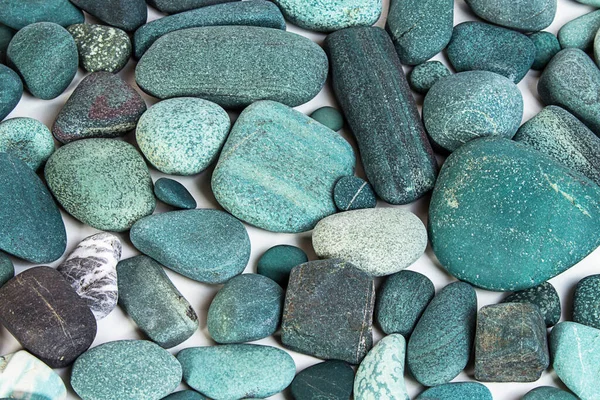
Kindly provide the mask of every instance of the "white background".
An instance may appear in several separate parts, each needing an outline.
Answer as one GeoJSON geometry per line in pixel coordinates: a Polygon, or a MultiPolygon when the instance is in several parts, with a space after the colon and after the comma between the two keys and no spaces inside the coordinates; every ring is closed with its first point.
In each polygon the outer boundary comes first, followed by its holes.
{"type": "MultiPolygon", "coordinates": [[[[206,323],[207,308],[220,286],[213,286],[193,281],[167,270],[167,274],[192,305],[199,316],[200,328],[190,339],[170,351],[175,354],[181,349],[193,346],[214,345],[207,332],[206,323]]],[[[316,258],[312,249],[310,233],[297,235],[272,233],[248,226],[252,247],[251,257],[245,273],[256,272],[256,261],[263,252],[272,246],[280,244],[294,244],[304,249],[312,260],[316,258]]],[[[597,250],[577,265],[551,281],[560,293],[563,309],[562,320],[571,319],[572,296],[576,283],[583,277],[600,272],[600,250],[597,250]]],[[[84,75],[80,69],[76,78],[63,95],[51,101],[35,99],[26,93],[17,107],[8,117],[32,117],[42,121],[50,128],[57,114],[84,75]]],[[[122,339],[139,339],[144,337],[124,312],[118,306],[109,316],[99,322],[97,336],[93,346],[106,342],[122,339]]],[[[554,372],[546,372],[538,382],[527,384],[508,383],[500,384],[487,384],[496,400],[516,400],[535,387],[543,385],[562,386],[554,372]]],[[[187,187],[197,201],[199,208],[220,208],[209,189],[212,168],[197,176],[175,178],[187,187]]],[[[421,272],[430,278],[438,290],[454,280],[437,263],[429,247],[427,251],[410,269],[421,272]]],[[[519,85],[524,98],[525,109],[523,122],[540,112],[542,106],[537,95],[538,72],[530,71],[519,85]]],[[[554,22],[547,30],[555,34],[563,24],[594,9],[570,0],[558,0],[558,11],[554,22]]],[[[98,231],[82,224],[63,212],[68,234],[68,249],[62,259],[50,265],[57,266],[82,239],[98,231]]],[[[310,102],[297,108],[307,114],[324,105],[336,105],[328,83],[322,92],[310,102]]],[[[5,354],[18,350],[21,346],[3,327],[0,332],[0,354],[5,354]]],[[[455,25],[466,20],[476,19],[463,0],[455,0],[455,25]]],[[[499,301],[506,295],[477,289],[479,307],[499,301]]],[[[415,203],[404,207],[414,212],[426,223],[429,196],[415,203]]],[[[290,351],[296,362],[298,371],[318,362],[318,359],[290,351]]],[[[123,258],[128,258],[138,254],[126,234],[118,234],[123,243],[123,258]]],[[[305,31],[288,24],[288,30],[302,34],[321,44],[326,35],[305,31]]],[[[137,89],[134,78],[135,62],[131,61],[120,74],[137,89]]],[[[408,376],[406,382],[411,399],[415,397],[424,389],[408,376]]],[[[473,380],[472,362],[465,371],[453,381],[473,380]]],[[[267,345],[280,346],[279,337],[275,336],[256,342],[267,345]]],[[[18,273],[32,265],[13,258],[18,273]]],[[[377,25],[384,27],[389,0],[384,0],[384,13],[377,25]]],[[[58,370],[68,387],[69,369],[58,370]]],[[[153,9],[149,10],[149,21],[162,16],[153,9]]],[[[292,399],[288,392],[272,397],[276,399],[292,399]]],[[[169,208],[159,203],[156,212],[168,212],[169,208]]],[[[148,107],[157,100],[144,95],[148,107]]],[[[165,175],[151,169],[154,180],[165,175]]],[[[349,131],[340,132],[354,145],[349,131]]],[[[376,327],[374,335],[375,340],[381,339],[381,333],[376,327]]],[[[129,134],[125,139],[133,143],[135,135],[129,134]]],[[[444,55],[434,57],[448,64],[444,55]]],[[[78,399],[76,395],[70,390],[69,399],[78,399]]],[[[360,165],[356,174],[364,177],[360,165]]],[[[420,107],[423,97],[416,96],[420,107]]],[[[87,16],[87,22],[97,22],[87,16]]],[[[379,206],[388,206],[380,202],[379,206]]]]}

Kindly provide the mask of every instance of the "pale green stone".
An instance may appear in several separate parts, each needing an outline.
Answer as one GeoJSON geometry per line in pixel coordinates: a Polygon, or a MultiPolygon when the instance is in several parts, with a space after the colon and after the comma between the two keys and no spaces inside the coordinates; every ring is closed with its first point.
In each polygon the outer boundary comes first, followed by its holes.
{"type": "Polygon", "coordinates": [[[53,137],[49,129],[42,123],[32,118],[12,118],[0,123],[0,152],[6,152],[22,160],[34,170],[36,170],[51,156],[55,149],[53,137]]]}

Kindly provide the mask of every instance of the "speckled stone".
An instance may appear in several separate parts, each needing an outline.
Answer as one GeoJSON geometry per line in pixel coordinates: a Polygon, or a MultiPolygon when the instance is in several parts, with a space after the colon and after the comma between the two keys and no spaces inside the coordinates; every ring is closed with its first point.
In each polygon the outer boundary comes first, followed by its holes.
{"type": "Polygon", "coordinates": [[[102,71],[114,73],[119,72],[127,64],[132,53],[132,47],[131,42],[126,32],[116,28],[92,24],[76,24],[67,28],[77,44],[80,64],[83,69],[89,72],[97,72],[102,71]]]}
{"type": "Polygon", "coordinates": [[[407,365],[412,375],[417,381],[426,386],[434,386],[446,383],[455,378],[466,366],[470,358],[474,339],[477,309],[477,299],[475,291],[469,284],[462,282],[454,282],[442,289],[434,298],[427,307],[418,322],[409,340],[407,348],[407,365]]]}
{"type": "Polygon", "coordinates": [[[561,27],[558,33],[558,39],[562,48],[577,48],[584,51],[591,51],[593,48],[594,40],[597,32],[600,28],[600,10],[597,10],[574,19],[568,22],[561,27]]]}
{"type": "Polygon", "coordinates": [[[534,389],[529,392],[522,397],[522,400],[578,400],[578,398],[568,392],[559,389],[554,387],[546,386],[542,386],[534,389]]]}
{"type": "Polygon", "coordinates": [[[14,35],[15,31],[8,27],[0,23],[0,64],[4,64],[6,61],[6,53],[8,46],[14,35]]]}
{"type": "Polygon", "coordinates": [[[326,54],[318,45],[307,38],[297,34],[276,29],[251,26],[210,26],[174,31],[160,38],[144,55],[136,67],[136,80],[141,89],[151,95],[162,99],[181,96],[201,97],[225,107],[236,108],[244,107],[258,100],[274,100],[293,107],[307,102],[316,96],[324,86],[328,71],[328,62],[326,54]]]}
{"type": "Polygon", "coordinates": [[[180,384],[182,373],[182,368],[178,361],[168,352],[152,342],[141,340],[121,340],[101,344],[84,353],[75,363],[71,375],[71,385],[76,393],[82,398],[88,400],[158,400],[170,393],[180,384]]]}
{"type": "Polygon", "coordinates": [[[75,5],[108,25],[128,31],[133,31],[140,26],[146,23],[147,17],[147,6],[144,0],[106,0],[99,2],[96,0],[69,0],[75,5]]]}
{"type": "Polygon", "coordinates": [[[561,305],[559,296],[554,287],[549,282],[545,282],[540,285],[535,287],[514,293],[505,298],[501,303],[529,303],[537,306],[543,317],[547,327],[552,327],[560,320],[561,314],[561,305]]]}
{"type": "Polygon", "coordinates": [[[197,205],[196,201],[187,189],[180,182],[167,178],[159,178],[154,185],[154,193],[157,198],[164,203],[180,209],[195,209],[197,205]]]}
{"type": "Polygon", "coordinates": [[[290,392],[295,400],[312,400],[316,399],[325,400],[350,400],[352,395],[354,380],[354,371],[350,365],[341,361],[332,360],[316,364],[301,371],[295,377],[290,387],[290,392]]]}
{"type": "Polygon", "coordinates": [[[402,67],[389,36],[380,28],[362,27],[342,30],[328,36],[325,42],[331,61],[333,89],[346,118],[348,125],[357,141],[366,176],[381,199],[391,204],[406,204],[418,199],[433,188],[437,173],[437,162],[426,136],[416,104],[404,75],[402,67]],[[384,98],[386,102],[386,107],[381,106],[384,98]]]}
{"type": "Polygon", "coordinates": [[[287,285],[290,273],[295,266],[308,262],[308,258],[305,252],[301,249],[297,247],[289,245],[278,245],[268,249],[258,260],[257,269],[257,273],[266,276],[285,288],[287,285]]]}
{"type": "Polygon", "coordinates": [[[190,390],[185,390],[181,391],[175,392],[163,398],[162,400],[208,400],[204,396],[194,391],[190,390]]]}
{"type": "Polygon", "coordinates": [[[20,159],[30,166],[33,170],[37,170],[52,154],[55,148],[54,141],[49,129],[42,123],[32,118],[21,117],[6,120],[0,124],[0,152],[6,152],[20,159]]]}
{"type": "Polygon", "coordinates": [[[131,229],[130,238],[134,246],[141,252],[151,257],[166,267],[187,277],[201,282],[212,283],[223,283],[242,272],[246,267],[250,254],[250,241],[246,230],[242,223],[225,212],[209,209],[199,209],[168,212],[146,217],[137,222],[131,229]]]}
{"type": "Polygon", "coordinates": [[[285,389],[292,381],[295,375],[296,367],[292,357],[284,351],[274,347],[244,344],[226,345],[189,348],[180,351],[177,357],[183,368],[184,381],[192,388],[213,399],[234,399],[255,397],[264,398],[271,396],[285,389]]]}
{"type": "Polygon", "coordinates": [[[308,262],[297,267],[292,270],[287,290],[282,321],[281,338],[283,345],[295,351],[325,359],[336,359],[358,365],[372,346],[372,317],[374,305],[374,284],[372,278],[349,263],[338,260],[321,260],[308,262]]]}
{"type": "Polygon", "coordinates": [[[336,212],[332,194],[335,183],[340,177],[354,174],[355,156],[351,146],[344,138],[305,115],[282,104],[271,101],[260,101],[246,108],[238,118],[224,146],[212,177],[212,189],[216,199],[223,208],[241,220],[268,231],[293,233],[308,231],[321,219],[336,212]]]}
{"type": "Polygon", "coordinates": [[[543,70],[550,61],[561,49],[560,43],[555,35],[549,32],[541,31],[529,35],[530,40],[533,42],[536,49],[534,61],[531,69],[539,71],[543,70]]]}
{"type": "Polygon", "coordinates": [[[438,81],[426,95],[423,105],[423,118],[426,129],[432,141],[445,150],[452,152],[467,142],[476,138],[493,136],[511,139],[518,130],[523,114],[523,98],[518,87],[505,77],[488,71],[468,71],[451,75],[438,81]]]}
{"type": "Polygon", "coordinates": [[[11,41],[7,50],[7,63],[19,73],[28,91],[35,97],[45,100],[54,99],[65,91],[74,78],[78,68],[78,54],[75,42],[69,32],[56,23],[42,22],[29,25],[17,32],[11,41]]]}
{"type": "Polygon", "coordinates": [[[50,22],[58,24],[64,27],[85,21],[83,13],[68,0],[0,0],[0,23],[4,24],[14,29],[19,30],[28,25],[40,22],[50,22]]]}
{"type": "Polygon", "coordinates": [[[451,73],[445,65],[438,61],[429,61],[422,64],[420,64],[414,67],[408,76],[408,82],[411,88],[416,92],[422,94],[426,94],[436,82],[445,77],[451,75],[451,73]]]}
{"type": "Polygon", "coordinates": [[[482,384],[475,382],[458,382],[445,384],[428,389],[421,393],[415,400],[484,400],[493,400],[492,394],[488,388],[482,384]]]}
{"type": "Polygon", "coordinates": [[[375,208],[377,204],[377,198],[370,184],[359,177],[353,176],[347,176],[339,179],[334,186],[333,195],[334,201],[338,210],[343,211],[371,208],[375,208]]]}
{"type": "Polygon", "coordinates": [[[550,158],[527,146],[505,139],[484,138],[469,142],[453,153],[445,162],[431,199],[429,217],[429,232],[433,250],[441,264],[453,275],[459,279],[489,290],[514,291],[534,287],[563,272],[581,260],[600,245],[600,237],[594,233],[600,229],[600,187],[582,175],[568,169],[550,158]]]}
{"type": "Polygon", "coordinates": [[[164,13],[169,14],[173,14],[195,9],[208,6],[234,1],[240,1],[238,0],[145,0],[149,5],[164,13]]]}
{"type": "Polygon", "coordinates": [[[389,276],[379,288],[376,296],[375,319],[385,334],[399,333],[407,339],[412,332],[418,320],[427,306],[433,298],[435,294],[435,288],[433,284],[426,276],[416,272],[406,270],[389,276]]]}
{"type": "Polygon", "coordinates": [[[16,106],[19,102],[23,93],[23,84],[17,73],[16,73],[10,68],[0,64],[0,121],[4,119],[16,106]]]}
{"type": "Polygon", "coordinates": [[[454,29],[451,40],[447,48],[447,55],[450,62],[457,72],[479,70],[494,72],[508,78],[516,83],[520,82],[532,66],[535,59],[536,51],[534,43],[525,35],[509,29],[481,22],[468,21],[457,25],[454,29]]]}
{"type": "Polygon", "coordinates": [[[152,165],[163,173],[178,175],[193,175],[201,172],[214,162],[228,135],[231,124],[228,114],[218,105],[206,100],[194,98],[175,98],[162,101],[152,106],[141,116],[136,129],[136,139],[141,151],[152,165]]]}
{"type": "Polygon", "coordinates": [[[15,276],[15,271],[14,266],[10,258],[4,253],[0,251],[0,287],[3,285],[15,276]]]}
{"type": "Polygon", "coordinates": [[[555,17],[557,9],[557,0],[467,0],[466,2],[477,16],[491,23],[524,32],[532,32],[539,31],[546,28],[551,25],[555,17]]]}
{"type": "Polygon", "coordinates": [[[326,106],[318,109],[313,112],[310,116],[311,118],[324,125],[330,129],[334,131],[338,131],[342,129],[344,125],[344,118],[340,111],[333,107],[326,106]]]}
{"type": "Polygon", "coordinates": [[[598,329],[600,329],[600,275],[591,275],[579,281],[576,287],[573,299],[573,321],[585,325],[598,329]]]}

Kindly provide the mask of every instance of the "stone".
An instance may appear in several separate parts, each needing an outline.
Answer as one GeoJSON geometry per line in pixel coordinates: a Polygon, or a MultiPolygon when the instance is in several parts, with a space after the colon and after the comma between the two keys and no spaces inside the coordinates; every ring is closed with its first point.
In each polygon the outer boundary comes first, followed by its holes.
{"type": "Polygon", "coordinates": [[[320,260],[306,263],[294,268],[291,273],[286,295],[282,320],[281,337],[283,345],[295,351],[324,359],[335,359],[355,364],[359,364],[372,346],[372,317],[374,305],[374,284],[372,278],[349,263],[338,260],[320,260]]]}
{"type": "Polygon", "coordinates": [[[68,0],[0,0],[0,23],[8,26],[18,31],[28,25],[40,22],[51,22],[66,27],[73,24],[82,23],[84,20],[84,14],[68,0]]]}
{"type": "Polygon", "coordinates": [[[350,365],[342,361],[331,360],[319,363],[305,369],[299,372],[294,379],[290,387],[290,392],[295,400],[312,400],[317,398],[321,400],[348,400],[351,398],[354,381],[354,371],[350,365]]]}
{"type": "Polygon", "coordinates": [[[441,79],[451,75],[451,73],[445,65],[438,61],[428,61],[414,67],[408,76],[408,83],[412,90],[420,94],[426,94],[434,85],[437,82],[441,79]]]}
{"type": "Polygon", "coordinates": [[[559,296],[552,284],[548,282],[545,282],[540,285],[532,288],[513,293],[504,299],[501,303],[528,303],[537,306],[543,317],[547,327],[552,327],[560,320],[561,314],[561,305],[559,296]]]}
{"type": "Polygon", "coordinates": [[[181,391],[175,392],[163,398],[162,400],[207,400],[204,396],[194,391],[190,390],[185,390],[181,391]]]}
{"type": "Polygon", "coordinates": [[[70,365],[76,358],[90,347],[96,335],[96,320],[83,299],[78,296],[58,271],[50,267],[42,266],[28,269],[19,274],[0,288],[0,322],[21,344],[25,349],[52,368],[61,368],[70,365]]]}
{"type": "Polygon", "coordinates": [[[557,0],[520,0],[516,1],[512,0],[467,0],[466,2],[475,14],[481,18],[491,23],[519,31],[526,32],[533,32],[540,31],[551,25],[555,17],[557,10],[557,0]]]}
{"type": "Polygon", "coordinates": [[[0,64],[6,63],[6,53],[8,46],[14,35],[15,31],[8,27],[0,23],[0,64]]]}
{"type": "Polygon", "coordinates": [[[450,62],[457,72],[480,70],[493,72],[504,76],[516,83],[520,82],[532,66],[536,56],[536,48],[531,39],[521,33],[501,27],[481,22],[468,21],[457,25],[454,29],[451,40],[447,48],[447,55],[450,62]]]}
{"type": "Polygon", "coordinates": [[[145,255],[140,255],[135,257],[120,261],[117,267],[119,299],[119,304],[145,334],[153,341],[164,348],[170,348],[180,344],[192,336],[198,328],[198,317],[190,304],[171,282],[160,264],[145,255]]]}
{"type": "Polygon", "coordinates": [[[338,131],[342,129],[344,125],[344,117],[337,109],[333,107],[326,106],[318,109],[313,112],[310,116],[311,118],[324,125],[330,129],[334,131],[338,131]]]}
{"type": "Polygon", "coordinates": [[[19,102],[23,93],[23,85],[19,76],[10,68],[0,64],[0,121],[4,119],[8,115],[9,115],[19,102]]]}
{"type": "Polygon", "coordinates": [[[46,163],[45,176],[48,186],[58,201],[68,213],[80,221],[97,229],[101,230],[121,232],[130,229],[134,222],[154,211],[155,205],[152,181],[147,167],[143,159],[133,146],[125,142],[111,139],[86,139],[73,142],[59,148],[46,163]]]}
{"type": "Polygon", "coordinates": [[[74,39],[77,45],[80,65],[86,72],[98,72],[103,71],[112,73],[116,73],[123,69],[131,57],[132,51],[132,45],[127,33],[120,29],[101,25],[83,23],[70,26],[67,29],[74,39]]]}
{"type": "Polygon", "coordinates": [[[54,99],[64,92],[73,80],[78,68],[78,54],[75,42],[69,32],[59,25],[48,22],[41,22],[26,26],[17,32],[11,41],[7,50],[7,58],[9,65],[19,73],[28,91],[35,97],[45,100],[54,99]]]}
{"type": "Polygon", "coordinates": [[[130,238],[134,246],[141,252],[151,257],[164,266],[193,280],[214,284],[223,283],[242,272],[246,267],[250,254],[250,241],[246,229],[242,223],[225,212],[209,209],[199,209],[167,212],[146,217],[138,221],[131,229],[130,238]]]}
{"type": "Polygon", "coordinates": [[[167,174],[182,175],[194,175],[203,171],[216,160],[229,132],[231,124],[230,119],[226,111],[216,104],[206,100],[194,98],[175,98],[162,101],[152,106],[141,116],[136,129],[136,140],[142,152],[151,164],[160,171],[167,174]]]}
{"type": "Polygon", "coordinates": [[[325,83],[328,72],[328,61],[325,52],[315,43],[303,36],[277,29],[252,26],[209,26],[174,31],[157,40],[139,61],[135,72],[136,80],[140,88],[150,95],[162,99],[174,97],[201,97],[227,108],[241,108],[259,100],[273,100],[293,107],[308,102],[320,92],[325,83]]]}
{"type": "Polygon", "coordinates": [[[417,322],[428,305],[435,295],[435,288],[433,284],[426,276],[414,271],[405,270],[389,276],[379,288],[376,296],[375,315],[375,319],[385,334],[399,333],[406,338],[410,336],[417,322]]]}
{"type": "Polygon", "coordinates": [[[224,209],[243,221],[268,231],[294,233],[311,230],[319,220],[336,212],[332,194],[335,183],[340,177],[354,174],[355,156],[351,146],[344,138],[307,116],[280,103],[269,101],[259,101],[244,110],[237,120],[224,146],[213,174],[211,184],[215,198],[224,209]]]}
{"type": "Polygon", "coordinates": [[[239,0],[147,0],[146,2],[151,6],[164,13],[169,14],[173,14],[204,7],[239,0]]]}
{"type": "Polygon", "coordinates": [[[106,0],[100,3],[95,0],[69,0],[75,5],[108,25],[124,30],[128,32],[133,31],[142,25],[146,23],[147,17],[147,7],[144,0],[106,0]]]}
{"type": "Polygon", "coordinates": [[[377,199],[372,187],[369,183],[358,177],[354,176],[346,176],[339,179],[334,186],[333,195],[334,201],[338,210],[343,211],[370,208],[375,208],[377,204],[377,199]]]}
{"type": "Polygon", "coordinates": [[[465,367],[469,361],[475,336],[475,329],[477,310],[477,299],[475,291],[469,284],[462,282],[454,282],[442,289],[428,305],[418,322],[408,342],[407,349],[407,365],[413,377],[424,386],[435,386],[447,383],[456,377],[465,367]]]}
{"type": "Polygon", "coordinates": [[[534,43],[536,50],[534,61],[531,69],[538,71],[543,70],[553,57],[561,50],[561,46],[556,36],[550,32],[540,31],[529,35],[530,40],[534,43]]]}
{"type": "Polygon", "coordinates": [[[65,400],[67,397],[67,390],[59,375],[54,372],[51,368],[25,350],[18,350],[20,351],[0,357],[0,396],[10,398],[30,399],[35,400],[40,399],[65,400]]]}
{"type": "Polygon", "coordinates": [[[506,303],[486,306],[481,309],[477,316],[477,330],[475,342],[475,379],[484,382],[532,382],[537,381],[548,367],[550,362],[548,350],[546,326],[543,317],[536,305],[525,303],[506,303]]]}
{"type": "Polygon", "coordinates": [[[118,298],[117,275],[116,267],[121,257],[122,245],[118,237],[110,233],[102,232],[88,237],[81,241],[65,260],[57,268],[79,296],[84,299],[97,320],[104,318],[116,307],[118,298]]]}
{"type": "Polygon", "coordinates": [[[227,399],[256,397],[265,398],[273,395],[285,389],[292,381],[295,375],[296,367],[292,357],[284,351],[274,347],[246,344],[233,344],[229,345],[198,347],[187,348],[179,352],[177,357],[183,368],[183,379],[191,387],[208,397],[216,399],[227,399]]]}
{"type": "Polygon", "coordinates": [[[583,15],[568,22],[561,27],[558,33],[558,39],[562,48],[562,49],[571,48],[577,48],[587,52],[592,50],[594,45],[594,40],[597,32],[600,28],[600,9],[583,15]]]}
{"type": "Polygon", "coordinates": [[[240,343],[258,340],[273,335],[279,326],[284,298],[284,290],[272,280],[262,275],[254,274],[243,274],[233,278],[222,287],[212,301],[208,310],[207,321],[208,331],[213,340],[218,343],[240,343]]]}
{"type": "Polygon", "coordinates": [[[405,204],[415,201],[433,188],[437,173],[437,162],[426,136],[416,104],[404,75],[401,65],[389,36],[381,28],[362,27],[346,29],[330,35],[324,40],[331,60],[333,90],[357,143],[367,179],[381,199],[392,204],[405,204]],[[387,107],[381,107],[383,100],[387,107]]]}
{"type": "Polygon", "coordinates": [[[522,397],[522,400],[578,400],[578,398],[568,392],[559,389],[554,387],[546,386],[542,386],[534,389],[529,392],[522,397]]]}
{"type": "Polygon", "coordinates": [[[122,399],[139,400],[158,400],[172,392],[180,383],[182,376],[182,368],[177,359],[168,352],[152,342],[141,340],[119,340],[98,345],[85,353],[75,362],[71,375],[71,385],[73,389],[81,398],[88,399],[118,400],[122,399]]]}
{"type": "Polygon", "coordinates": [[[453,0],[391,0],[389,11],[386,24],[386,28],[393,42],[401,62],[407,65],[418,65],[428,60],[443,50],[448,44],[452,35],[453,24],[454,4],[453,0]]]}
{"type": "Polygon", "coordinates": [[[409,400],[405,384],[403,377],[405,360],[406,342],[403,336],[399,334],[392,334],[380,340],[369,352],[358,367],[354,384],[354,400],[381,399],[386,399],[409,400]]]}
{"type": "Polygon", "coordinates": [[[14,266],[10,258],[4,253],[0,251],[0,287],[3,285],[15,276],[15,271],[14,266]]]}
{"type": "Polygon", "coordinates": [[[0,209],[0,250],[33,263],[47,263],[55,261],[62,256],[66,248],[67,240],[65,228],[60,212],[49,191],[32,169],[21,160],[7,153],[0,153],[0,204],[4,205],[0,209]]]}
{"type": "Polygon", "coordinates": [[[523,117],[523,98],[519,89],[515,84],[505,77],[492,72],[484,71],[467,71],[451,75],[438,81],[426,95],[423,105],[423,118],[426,130],[433,142],[442,149],[452,152],[471,140],[482,137],[500,137],[511,139],[516,133],[523,117]]]}
{"type": "Polygon", "coordinates": [[[53,138],[49,129],[42,123],[32,118],[22,117],[9,119],[0,123],[0,152],[6,152],[22,160],[35,171],[40,168],[52,154],[55,148],[53,138]]]}
{"type": "Polygon", "coordinates": [[[373,276],[386,276],[400,271],[411,265],[422,256],[427,246],[427,231],[420,219],[415,215],[408,211],[396,208],[377,208],[373,209],[356,210],[340,213],[325,218],[316,225],[312,237],[312,243],[316,253],[321,258],[338,258],[349,262],[358,268],[373,276]]]}
{"type": "Polygon", "coordinates": [[[594,59],[596,60],[596,64],[598,64],[598,60],[600,59],[600,37],[597,33],[594,40],[593,51],[594,59]]]}
{"type": "Polygon", "coordinates": [[[278,245],[268,249],[259,259],[257,265],[257,273],[267,277],[278,283],[284,289],[287,285],[290,273],[295,266],[308,262],[308,258],[305,252],[301,249],[297,247],[289,245],[278,245]]]}
{"type": "Polygon", "coordinates": [[[591,275],[579,281],[576,287],[573,299],[573,321],[585,325],[598,329],[600,329],[600,275],[591,275]]]}
{"type": "Polygon", "coordinates": [[[195,209],[197,205],[196,201],[186,188],[180,183],[172,179],[166,178],[159,178],[154,185],[154,193],[157,198],[164,203],[179,209],[195,209]]]}
{"type": "Polygon", "coordinates": [[[600,187],[588,179],[525,145],[505,139],[485,138],[469,142],[453,153],[444,164],[431,199],[429,215],[429,235],[433,250],[441,265],[452,275],[475,286],[496,291],[517,291],[537,286],[575,265],[600,245],[600,238],[595,234],[600,228],[600,187]]]}
{"type": "Polygon", "coordinates": [[[415,400],[453,400],[457,399],[466,400],[493,400],[492,394],[488,388],[482,384],[475,382],[457,382],[455,383],[450,383],[430,388],[421,393],[415,400]]]}
{"type": "Polygon", "coordinates": [[[578,2],[578,3],[590,5],[594,7],[600,7],[600,1],[598,0],[574,0],[578,2]]]}

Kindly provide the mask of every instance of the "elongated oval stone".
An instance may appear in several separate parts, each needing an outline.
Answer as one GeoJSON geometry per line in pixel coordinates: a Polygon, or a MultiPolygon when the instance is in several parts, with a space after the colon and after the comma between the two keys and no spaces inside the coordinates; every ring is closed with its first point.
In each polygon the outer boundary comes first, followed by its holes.
{"type": "Polygon", "coordinates": [[[476,15],[489,22],[512,29],[525,32],[539,31],[548,27],[553,21],[555,17],[557,9],[557,0],[467,0],[467,3],[476,15]]]}
{"type": "Polygon", "coordinates": [[[257,397],[264,398],[271,396],[285,389],[293,380],[296,368],[293,358],[284,351],[274,347],[245,344],[233,344],[218,346],[188,348],[179,352],[177,357],[183,368],[183,378],[188,385],[206,396],[215,399],[232,399],[257,397]]]}
{"type": "Polygon", "coordinates": [[[411,93],[399,60],[389,36],[381,28],[361,27],[341,30],[328,36],[325,43],[328,49],[332,66],[333,89],[360,149],[360,154],[367,178],[376,192],[384,201],[394,204],[407,204],[419,198],[433,188],[437,172],[437,163],[423,127],[414,99],[411,93]],[[386,107],[380,106],[385,101],[386,107]]]}
{"type": "Polygon", "coordinates": [[[429,61],[415,66],[408,76],[408,82],[412,90],[413,90],[421,94],[426,94],[434,85],[436,83],[443,78],[452,74],[445,65],[439,61],[429,61]]]}
{"type": "Polygon", "coordinates": [[[84,22],[84,14],[68,0],[0,0],[0,23],[4,24],[14,29],[19,30],[28,25],[39,22],[50,22],[58,24],[64,27],[84,22]]]}
{"type": "Polygon", "coordinates": [[[540,285],[535,287],[514,293],[505,298],[501,303],[529,303],[538,307],[544,318],[545,323],[548,328],[556,324],[560,320],[561,314],[561,306],[560,299],[556,290],[552,284],[548,282],[545,282],[540,285]]]}
{"type": "Polygon", "coordinates": [[[457,382],[455,383],[449,383],[430,388],[421,393],[415,400],[454,400],[458,399],[467,400],[493,400],[492,394],[488,388],[482,384],[475,382],[457,382]]]}
{"type": "Polygon", "coordinates": [[[573,298],[573,321],[585,325],[600,329],[600,275],[591,275],[578,281],[573,298]]]}
{"type": "Polygon", "coordinates": [[[14,266],[10,258],[4,253],[0,251],[0,287],[3,285],[15,276],[15,271],[14,266]]]}
{"type": "Polygon", "coordinates": [[[9,114],[10,114],[19,102],[23,93],[23,85],[21,80],[17,73],[10,68],[0,64],[0,121],[4,119],[9,114]]]}
{"type": "Polygon", "coordinates": [[[530,40],[534,43],[536,50],[534,61],[531,69],[539,71],[543,70],[553,57],[561,50],[561,46],[556,36],[550,32],[540,31],[529,35],[530,40]]]}
{"type": "Polygon", "coordinates": [[[286,287],[288,282],[289,276],[292,269],[298,265],[308,262],[308,258],[305,252],[301,249],[297,247],[289,245],[277,245],[267,250],[259,259],[257,265],[257,273],[265,276],[276,282],[282,287],[286,287]]]}
{"type": "Polygon", "coordinates": [[[594,44],[594,40],[597,32],[600,28],[600,10],[597,10],[574,19],[568,22],[559,29],[558,36],[560,44],[563,49],[568,48],[577,48],[584,51],[588,51],[592,50],[594,44]]]}
{"type": "Polygon", "coordinates": [[[173,14],[204,7],[238,0],[146,0],[147,4],[166,14],[173,14]]]}
{"type": "Polygon", "coordinates": [[[52,135],[47,127],[40,122],[32,118],[21,117],[6,120],[0,124],[0,152],[6,152],[13,155],[25,162],[35,171],[51,156],[55,149],[54,141],[52,135]]]}
{"type": "Polygon", "coordinates": [[[154,185],[154,193],[159,200],[176,208],[185,209],[195,209],[197,205],[196,201],[186,188],[180,182],[167,178],[159,178],[154,185]]]}
{"type": "Polygon", "coordinates": [[[73,4],[109,25],[128,31],[134,30],[146,22],[147,18],[147,7],[144,0],[107,0],[100,2],[93,0],[70,0],[73,4]]]}
{"type": "Polygon", "coordinates": [[[290,387],[291,394],[295,400],[312,400],[316,398],[323,400],[350,400],[352,394],[355,375],[354,371],[350,365],[341,361],[332,360],[316,364],[303,370],[296,375],[290,387]]]}
{"type": "Polygon", "coordinates": [[[600,1],[598,0],[574,0],[578,2],[578,3],[590,5],[594,7],[600,7],[600,1]]]}
{"type": "Polygon", "coordinates": [[[293,107],[305,103],[315,97],[323,87],[328,73],[327,56],[319,46],[306,37],[277,29],[249,26],[211,26],[199,28],[193,28],[172,32],[159,39],[144,55],[136,67],[136,80],[141,89],[151,95],[162,99],[181,96],[201,97],[225,107],[244,107],[258,100],[274,100],[293,107]]]}
{"type": "Polygon", "coordinates": [[[139,400],[158,400],[172,392],[180,383],[182,375],[182,368],[177,359],[168,352],[152,342],[141,340],[121,340],[102,344],[91,349],[78,358],[73,366],[70,383],[74,391],[83,399],[96,400],[120,400],[124,399],[139,400]]]}
{"type": "Polygon", "coordinates": [[[123,69],[129,60],[132,53],[132,47],[130,39],[126,32],[116,28],[93,24],[84,23],[70,26],[67,29],[74,39],[78,48],[80,66],[88,72],[96,72],[103,71],[112,73],[116,73],[123,69]]]}
{"type": "Polygon", "coordinates": [[[542,386],[532,390],[523,396],[522,400],[578,400],[578,398],[566,391],[561,390],[557,388],[548,386],[542,386]]]}
{"type": "Polygon", "coordinates": [[[54,372],[51,368],[25,350],[20,351],[0,357],[0,396],[8,398],[13,398],[30,399],[34,400],[39,399],[65,400],[67,396],[67,390],[60,376],[54,372]]]}

